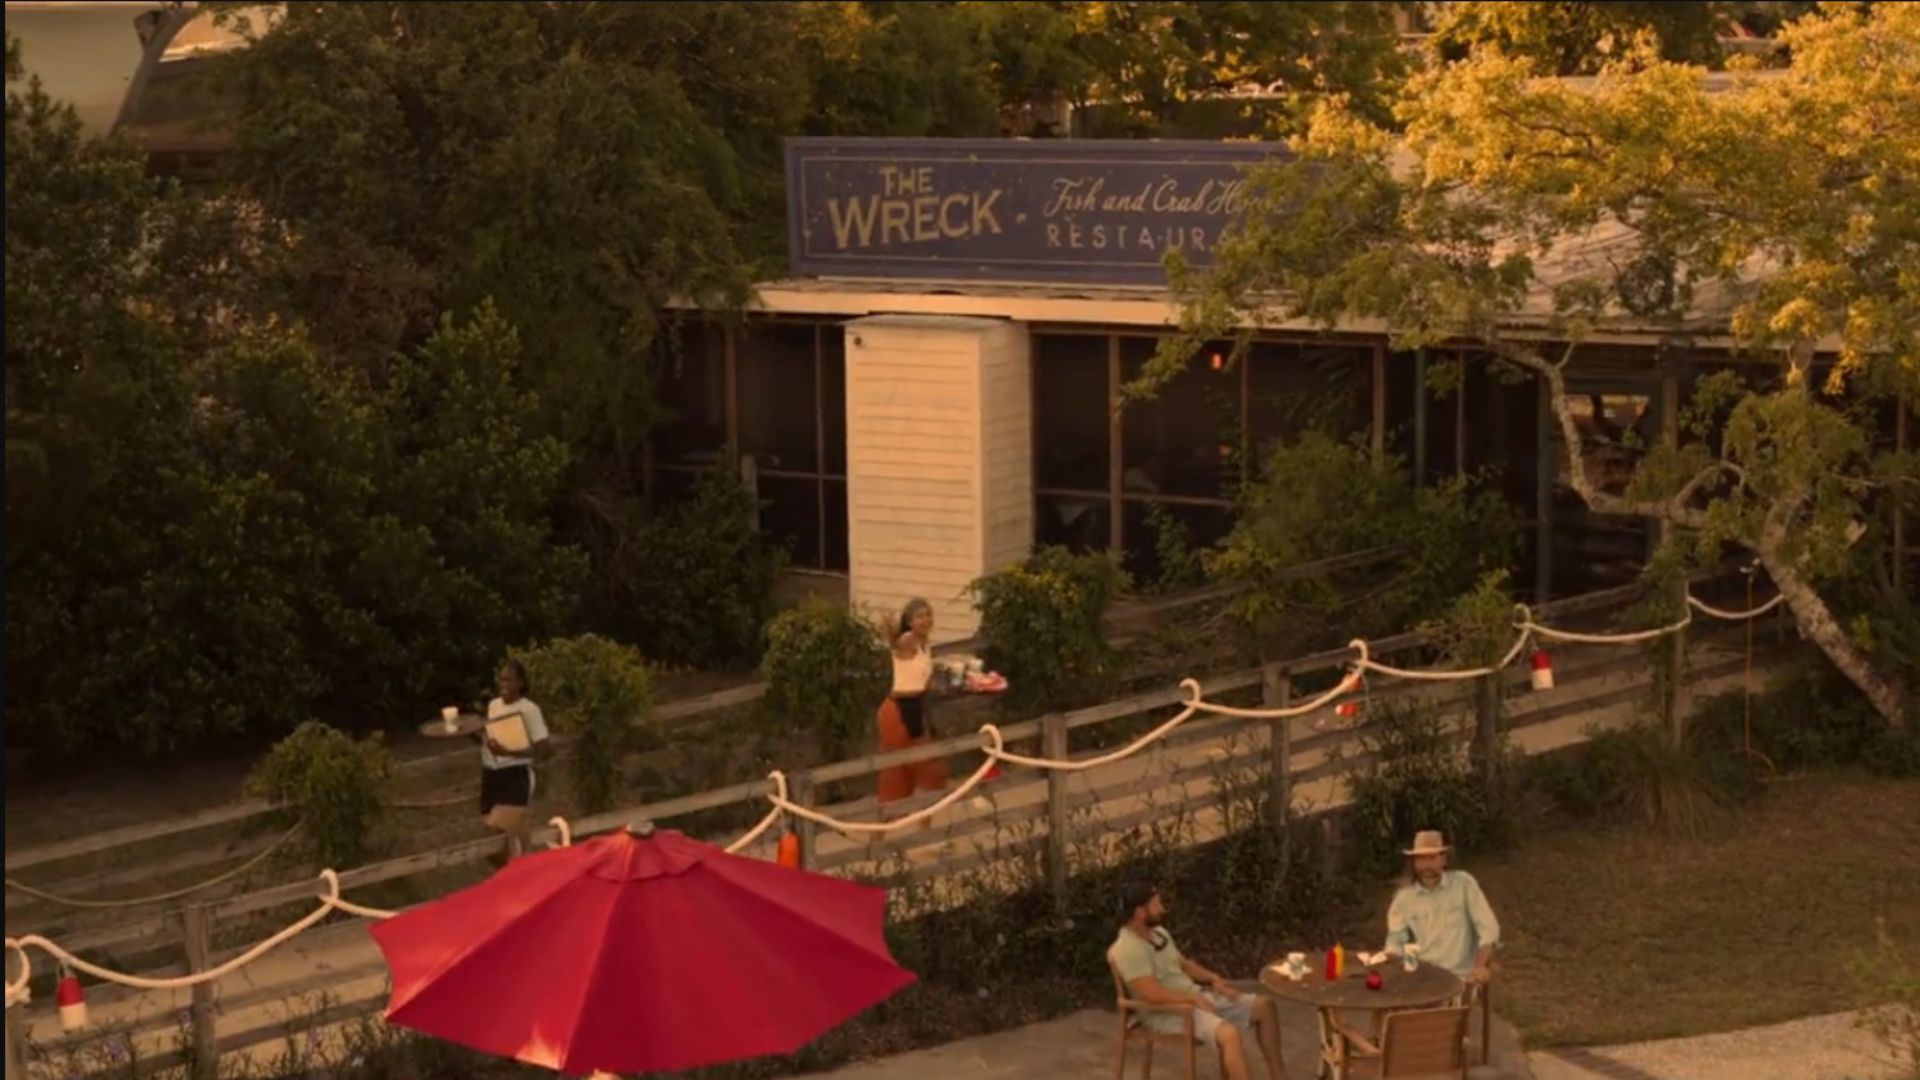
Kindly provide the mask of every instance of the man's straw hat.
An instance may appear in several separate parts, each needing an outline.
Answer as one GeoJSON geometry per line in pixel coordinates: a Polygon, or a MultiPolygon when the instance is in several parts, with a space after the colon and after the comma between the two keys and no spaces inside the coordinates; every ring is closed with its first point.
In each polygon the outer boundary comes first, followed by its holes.
{"type": "Polygon", "coordinates": [[[1445,842],[1442,832],[1435,830],[1417,831],[1412,847],[1403,853],[1408,856],[1416,856],[1448,853],[1452,848],[1445,842]]]}

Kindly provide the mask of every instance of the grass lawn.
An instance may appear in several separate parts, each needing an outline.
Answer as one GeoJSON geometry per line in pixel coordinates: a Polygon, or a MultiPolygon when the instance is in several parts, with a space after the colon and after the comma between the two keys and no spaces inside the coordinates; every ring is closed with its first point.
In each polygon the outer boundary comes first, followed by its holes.
{"type": "Polygon", "coordinates": [[[1875,990],[1858,979],[1853,966],[1876,953],[1875,919],[1884,916],[1899,948],[1920,959],[1920,782],[1822,776],[1776,782],[1718,835],[1690,841],[1632,829],[1552,828],[1503,855],[1462,862],[1481,881],[1504,927],[1503,971],[1496,987],[1496,1008],[1520,1027],[1530,1047],[1610,1044],[1719,1032],[1876,1004],[1875,990]]]}

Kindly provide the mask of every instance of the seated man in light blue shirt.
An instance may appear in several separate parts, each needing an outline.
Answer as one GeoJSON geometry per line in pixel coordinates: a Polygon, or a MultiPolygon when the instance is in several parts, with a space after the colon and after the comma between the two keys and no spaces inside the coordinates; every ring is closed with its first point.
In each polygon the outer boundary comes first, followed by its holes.
{"type": "Polygon", "coordinates": [[[1439,831],[1420,831],[1412,847],[1404,852],[1411,859],[1414,881],[1397,892],[1389,908],[1386,951],[1402,955],[1410,942],[1417,945],[1420,962],[1438,965],[1461,977],[1470,985],[1485,985],[1491,980],[1491,960],[1500,937],[1500,926],[1477,881],[1464,871],[1446,869],[1450,848],[1439,831]]]}

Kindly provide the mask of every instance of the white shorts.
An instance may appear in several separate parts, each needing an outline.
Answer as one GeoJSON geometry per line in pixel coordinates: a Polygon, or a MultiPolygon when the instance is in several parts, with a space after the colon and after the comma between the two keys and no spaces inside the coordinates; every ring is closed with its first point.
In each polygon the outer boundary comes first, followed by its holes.
{"type": "MultiPolygon", "coordinates": [[[[1225,996],[1209,991],[1202,991],[1202,997],[1214,1008],[1213,1012],[1195,1009],[1193,1015],[1196,1042],[1211,1047],[1218,1048],[1218,1033],[1221,1027],[1229,1024],[1239,1029],[1243,1035],[1251,1035],[1253,996],[1244,993],[1236,1000],[1229,1000],[1225,996]]],[[[1170,1034],[1177,1034],[1183,1025],[1178,1015],[1171,1013],[1153,1013],[1150,1022],[1155,1030],[1170,1034]]]]}

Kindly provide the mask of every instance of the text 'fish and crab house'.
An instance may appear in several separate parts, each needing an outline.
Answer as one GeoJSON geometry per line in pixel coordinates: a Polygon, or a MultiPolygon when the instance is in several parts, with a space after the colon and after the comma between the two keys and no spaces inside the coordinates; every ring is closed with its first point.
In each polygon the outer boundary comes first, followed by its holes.
{"type": "Polygon", "coordinates": [[[1184,141],[1021,141],[910,139],[793,138],[786,147],[791,264],[796,275],[1017,281],[1123,285],[1164,284],[1163,257],[1179,249],[1197,264],[1207,262],[1209,252],[1246,204],[1248,167],[1285,154],[1279,144],[1184,141]]]}

